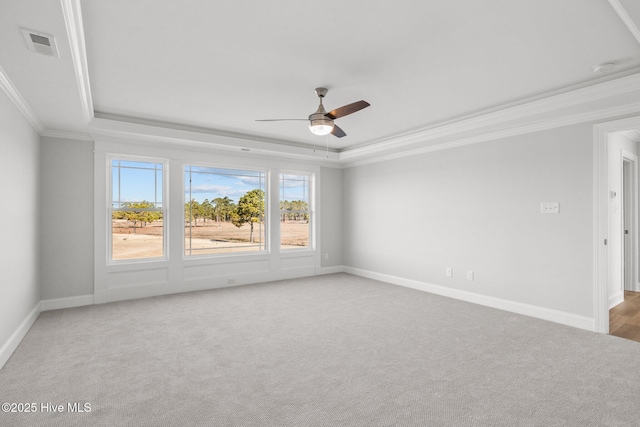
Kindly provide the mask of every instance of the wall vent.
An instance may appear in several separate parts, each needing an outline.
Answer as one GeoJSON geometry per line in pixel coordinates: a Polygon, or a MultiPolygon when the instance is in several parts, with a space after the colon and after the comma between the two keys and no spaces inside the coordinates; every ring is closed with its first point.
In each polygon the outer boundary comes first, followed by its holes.
{"type": "Polygon", "coordinates": [[[52,57],[59,58],[57,47],[54,36],[44,33],[25,29],[21,29],[27,45],[28,49],[33,52],[52,57]]]}

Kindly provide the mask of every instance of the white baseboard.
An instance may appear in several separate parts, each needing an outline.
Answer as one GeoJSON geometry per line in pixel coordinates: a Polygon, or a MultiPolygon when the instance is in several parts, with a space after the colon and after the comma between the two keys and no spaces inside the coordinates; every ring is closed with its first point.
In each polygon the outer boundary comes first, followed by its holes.
{"type": "Polygon", "coordinates": [[[23,339],[38,317],[41,311],[41,304],[38,302],[30,312],[0,349],[0,369],[3,367],[23,339]]]}
{"type": "Polygon", "coordinates": [[[583,316],[542,307],[483,295],[437,285],[417,281],[356,268],[345,266],[344,272],[418,290],[448,297],[485,306],[503,310],[536,318],[591,331],[595,331],[595,319],[583,316]]]}
{"type": "Polygon", "coordinates": [[[84,295],[78,296],[45,300],[40,301],[36,305],[0,349],[0,369],[3,367],[20,343],[34,323],[42,311],[76,307],[94,304],[94,295],[84,295]]]}
{"type": "Polygon", "coordinates": [[[340,273],[345,272],[345,267],[341,265],[340,266],[326,267],[321,267],[317,273],[317,274],[321,275],[330,274],[340,273]]]}
{"type": "Polygon", "coordinates": [[[623,291],[619,291],[614,294],[609,296],[609,309],[610,309],[624,302],[624,293],[623,291]]]}
{"type": "Polygon", "coordinates": [[[41,301],[41,311],[45,311],[68,308],[90,305],[94,305],[94,295],[80,295],[82,296],[77,296],[44,300],[41,301]]]}
{"type": "MultiPolygon", "coordinates": [[[[345,267],[341,266],[322,268],[317,268],[309,265],[292,268],[281,268],[276,271],[256,271],[215,276],[198,277],[190,279],[183,279],[179,284],[161,283],[117,287],[96,291],[92,302],[86,304],[96,304],[164,295],[196,291],[210,290],[252,284],[307,277],[318,275],[343,272],[345,267]]],[[[93,296],[86,295],[87,301],[93,296]]],[[[86,298],[84,296],[75,298],[86,298]]]]}
{"type": "MultiPolygon", "coordinates": [[[[343,272],[439,295],[515,313],[529,316],[591,331],[595,331],[595,320],[591,318],[537,306],[487,296],[399,277],[346,266],[334,266],[320,269],[317,274],[330,274],[343,272]]],[[[71,297],[43,300],[35,306],[12,335],[0,349],[0,368],[2,368],[38,317],[41,311],[45,311],[90,305],[94,304],[94,295],[83,295],[71,297]]]]}

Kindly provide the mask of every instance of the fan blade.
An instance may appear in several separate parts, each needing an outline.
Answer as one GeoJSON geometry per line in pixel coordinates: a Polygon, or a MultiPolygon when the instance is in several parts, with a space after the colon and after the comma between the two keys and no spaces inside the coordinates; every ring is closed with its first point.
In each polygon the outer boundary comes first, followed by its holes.
{"type": "Polygon", "coordinates": [[[334,126],[331,132],[331,134],[339,138],[346,136],[346,133],[338,126],[334,124],[334,126]]]}
{"type": "Polygon", "coordinates": [[[254,121],[307,121],[310,119],[306,118],[304,119],[258,119],[254,121]]]}
{"type": "Polygon", "coordinates": [[[338,108],[327,113],[326,116],[332,119],[336,119],[358,111],[371,105],[367,101],[361,100],[345,106],[338,108]]]}

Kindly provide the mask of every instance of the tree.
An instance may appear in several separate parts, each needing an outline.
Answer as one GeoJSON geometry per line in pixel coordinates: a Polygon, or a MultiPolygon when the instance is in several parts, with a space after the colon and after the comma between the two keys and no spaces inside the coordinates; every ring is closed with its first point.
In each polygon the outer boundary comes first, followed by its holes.
{"type": "Polygon", "coordinates": [[[309,220],[308,207],[308,202],[300,200],[289,201],[285,200],[280,202],[281,216],[281,221],[286,222],[287,218],[290,222],[292,220],[297,221],[301,219],[308,221],[309,220]]]}
{"type": "Polygon", "coordinates": [[[250,236],[249,241],[253,242],[254,223],[263,221],[264,215],[264,210],[265,206],[264,199],[264,191],[259,189],[254,189],[246,193],[240,198],[232,219],[233,224],[238,228],[246,223],[250,223],[250,236]]]}
{"type": "Polygon", "coordinates": [[[185,203],[185,221],[190,224],[194,222],[197,228],[197,220],[201,215],[201,208],[199,203],[194,198],[189,202],[185,203]]]}
{"type": "MultiPolygon", "coordinates": [[[[125,219],[133,224],[133,229],[135,234],[138,223],[143,226],[154,221],[162,219],[162,212],[144,210],[138,211],[127,211],[116,212],[113,216],[114,219],[125,219]]],[[[122,208],[131,209],[151,209],[155,207],[153,203],[145,201],[140,202],[127,202],[122,204],[122,208]]]]}
{"type": "Polygon", "coordinates": [[[282,201],[281,199],[280,203],[281,221],[281,222],[285,223],[288,216],[289,214],[285,211],[290,211],[291,209],[291,202],[290,202],[286,200],[282,201]]]}
{"type": "Polygon", "coordinates": [[[200,205],[200,213],[204,221],[204,225],[206,226],[206,223],[207,219],[213,219],[213,206],[209,200],[205,199],[200,205]]]}
{"type": "Polygon", "coordinates": [[[193,218],[191,210],[191,204],[190,202],[186,202],[184,206],[184,214],[185,224],[191,224],[193,218]]]}
{"type": "Polygon", "coordinates": [[[224,221],[230,221],[232,212],[237,208],[233,202],[229,197],[226,196],[222,198],[215,198],[213,201],[213,215],[215,216],[216,222],[220,222],[221,218],[224,221]]]}

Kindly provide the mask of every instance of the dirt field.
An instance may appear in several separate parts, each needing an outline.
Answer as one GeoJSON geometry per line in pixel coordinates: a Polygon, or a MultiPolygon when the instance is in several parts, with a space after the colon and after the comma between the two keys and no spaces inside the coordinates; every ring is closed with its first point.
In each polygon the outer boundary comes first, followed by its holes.
{"type": "MultiPolygon", "coordinates": [[[[254,224],[254,243],[249,243],[250,225],[246,224],[238,228],[231,223],[223,222],[207,221],[206,225],[199,221],[197,227],[185,228],[185,241],[186,255],[195,255],[264,250],[264,244],[261,240],[260,224],[254,224]]],[[[124,221],[116,220],[113,224],[113,252],[112,256],[114,260],[154,257],[162,256],[162,221],[155,222],[144,227],[137,227],[134,234],[134,229],[124,221]]],[[[309,227],[305,221],[281,223],[282,243],[285,248],[303,247],[308,245],[308,235],[309,227]]]]}

